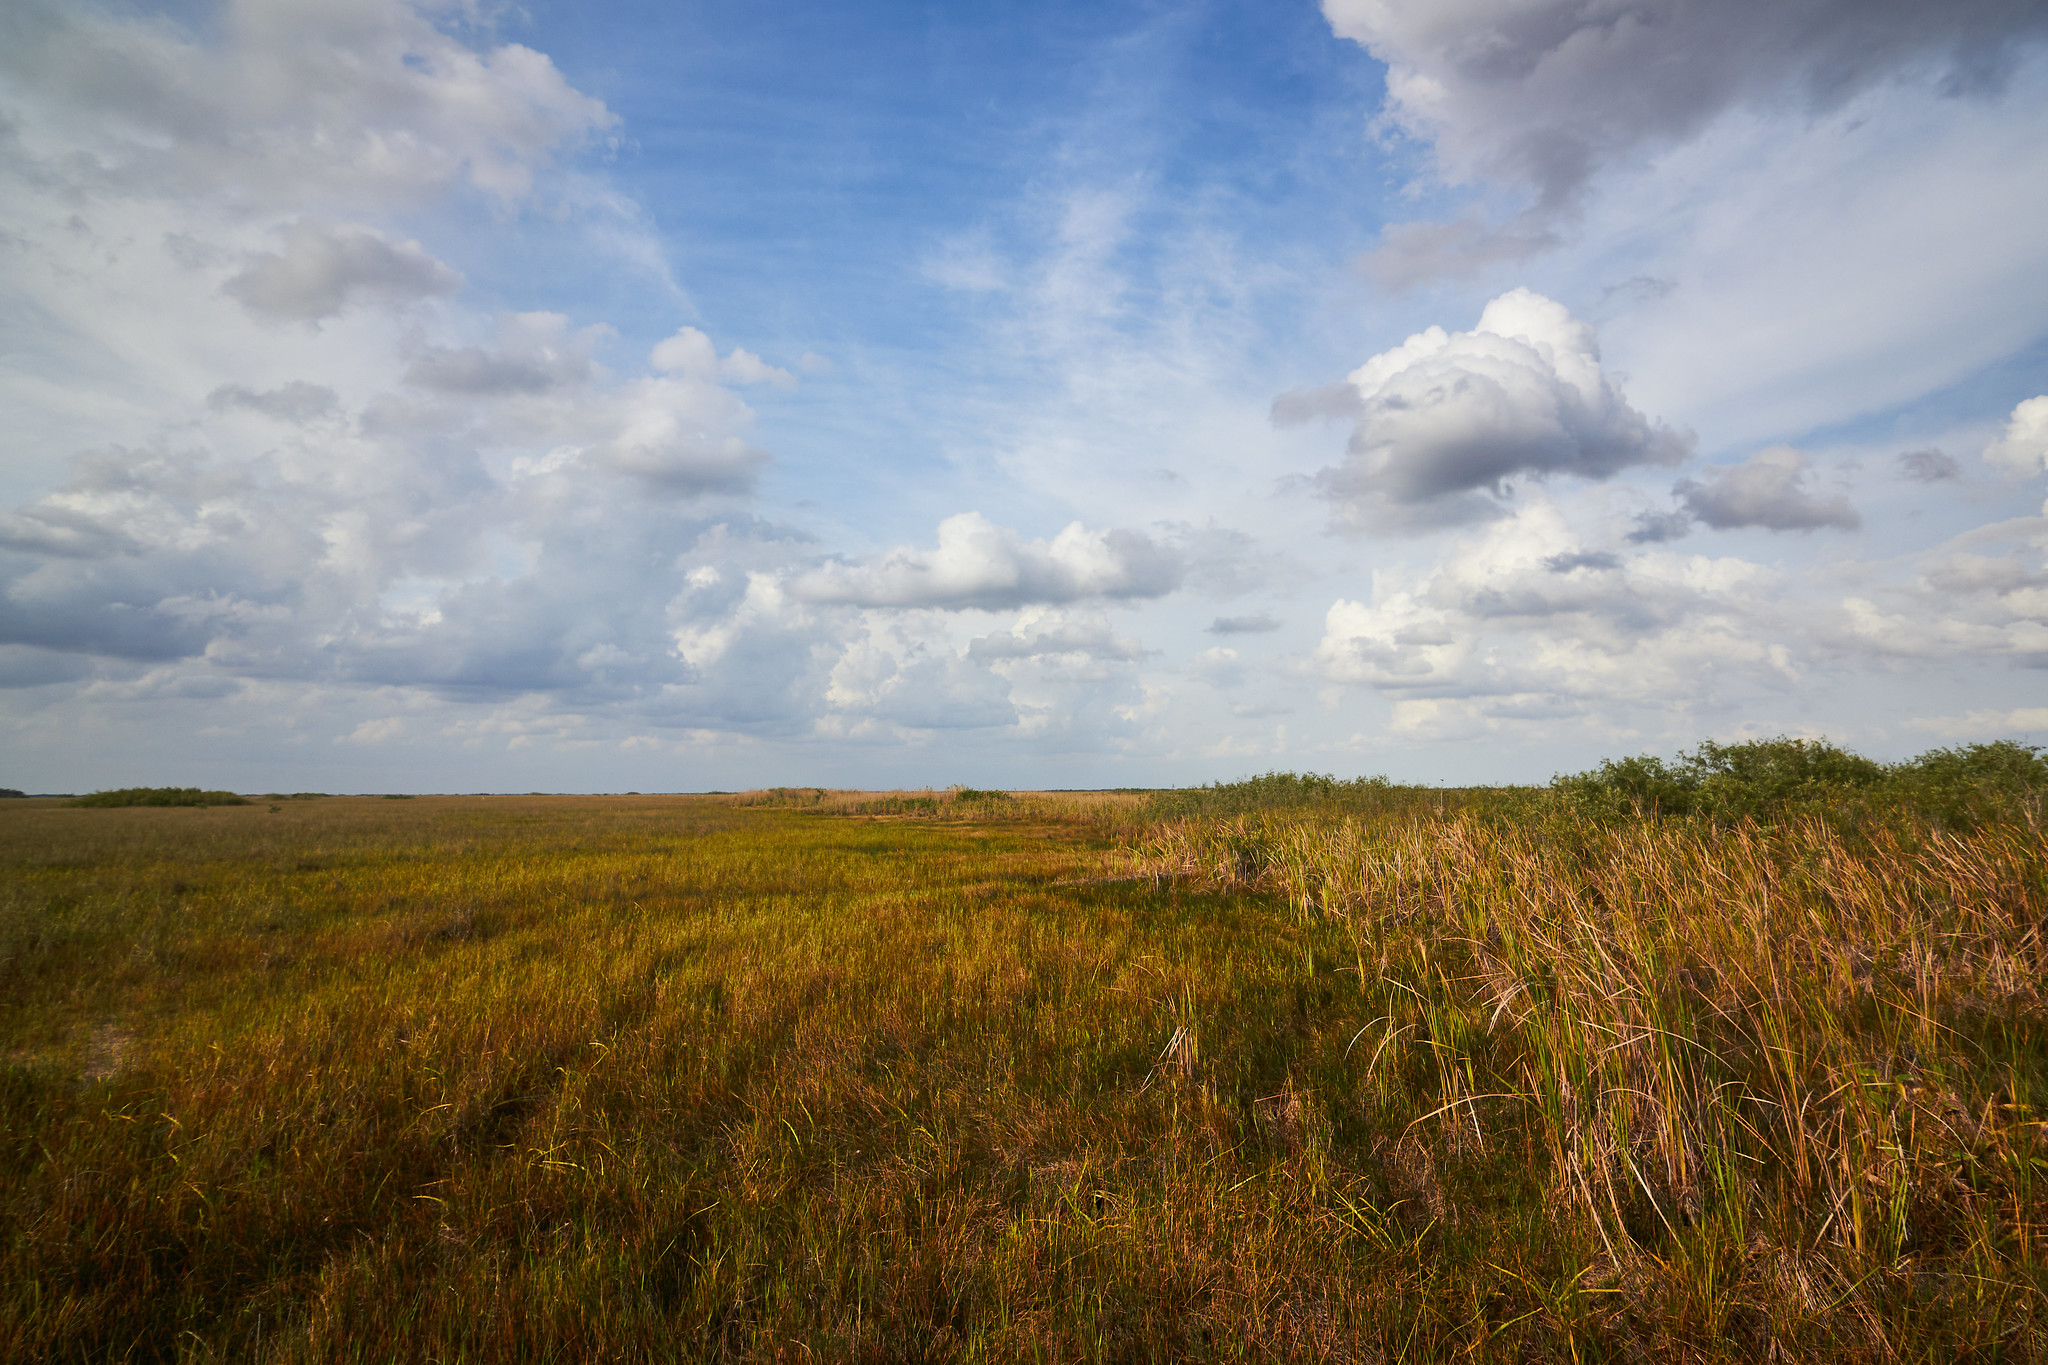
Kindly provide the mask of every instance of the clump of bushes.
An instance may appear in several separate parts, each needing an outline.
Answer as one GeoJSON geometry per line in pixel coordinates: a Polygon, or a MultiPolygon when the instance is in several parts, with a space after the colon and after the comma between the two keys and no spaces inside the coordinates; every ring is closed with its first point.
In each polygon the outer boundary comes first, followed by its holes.
{"type": "Polygon", "coordinates": [[[990,803],[1007,801],[1011,798],[1008,792],[997,790],[986,790],[967,787],[960,787],[953,792],[953,800],[957,803],[990,803]]]}
{"type": "Polygon", "coordinates": [[[2048,759],[2037,746],[2002,741],[1929,751],[1890,770],[1887,784],[1904,800],[1951,825],[1971,825],[2029,810],[2038,813],[2043,798],[2048,796],[2048,759]]]}
{"type": "Polygon", "coordinates": [[[1888,766],[1822,740],[1780,738],[1736,744],[1706,741],[1668,762],[1652,754],[1605,761],[1595,770],[1554,778],[1551,790],[1581,814],[1610,818],[1652,816],[1698,817],[1718,822],[1771,819],[1798,811],[1841,810],[1903,806],[1942,824],[1960,826],[2021,813],[2048,795],[2048,761],[2036,747],[2005,740],[1934,751],[1888,766]]]}
{"type": "Polygon", "coordinates": [[[136,787],[95,792],[71,799],[67,805],[79,807],[123,807],[134,806],[179,807],[234,806],[251,804],[245,797],[229,792],[186,787],[136,787]]]}
{"type": "Polygon", "coordinates": [[[1377,808],[1395,788],[1383,775],[1341,780],[1329,774],[1273,772],[1233,782],[1159,792],[1150,797],[1144,814],[1152,818],[1183,818],[1193,816],[1225,816],[1271,810],[1377,808]]]}

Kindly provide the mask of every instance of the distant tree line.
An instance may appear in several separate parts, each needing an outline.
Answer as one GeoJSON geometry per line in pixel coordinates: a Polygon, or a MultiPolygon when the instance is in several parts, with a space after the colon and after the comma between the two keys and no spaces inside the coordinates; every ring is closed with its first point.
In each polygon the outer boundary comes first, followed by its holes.
{"type": "Polygon", "coordinates": [[[73,798],[65,804],[80,807],[117,807],[140,806],[165,807],[237,806],[250,804],[248,799],[235,793],[189,787],[138,787],[101,791],[73,798]]]}

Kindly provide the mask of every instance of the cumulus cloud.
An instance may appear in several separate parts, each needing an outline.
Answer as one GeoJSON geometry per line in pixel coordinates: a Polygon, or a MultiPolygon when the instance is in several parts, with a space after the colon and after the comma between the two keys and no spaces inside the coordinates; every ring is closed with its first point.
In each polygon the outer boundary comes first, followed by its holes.
{"type": "Polygon", "coordinates": [[[1383,525],[1435,506],[1438,519],[1492,515],[1512,479],[1566,475],[1602,480],[1632,466],[1675,463],[1687,454],[1691,440],[1635,410],[1602,368],[1594,330],[1554,301],[1520,287],[1489,302],[1472,332],[1449,333],[1436,326],[1369,360],[1348,378],[1357,406],[1345,463],[1318,475],[1322,490],[1354,526],[1383,525]]]}
{"type": "Polygon", "coordinates": [[[1682,538],[1690,533],[1694,525],[1693,514],[1685,510],[1665,512],[1646,512],[1638,514],[1635,520],[1635,528],[1624,537],[1630,544],[1662,544],[1682,538]]]}
{"type": "Polygon", "coordinates": [[[527,313],[501,317],[491,344],[425,348],[405,370],[405,381],[422,396],[381,395],[365,412],[368,429],[392,436],[463,434],[485,447],[524,452],[513,463],[519,475],[577,465],[631,477],[650,490],[677,497],[746,492],[770,457],[745,439],[754,412],[727,386],[723,364],[705,370],[672,365],[667,372],[622,380],[596,364],[591,353],[612,331],[602,325],[576,328],[559,313],[527,313]]]}
{"type": "Polygon", "coordinates": [[[1957,460],[1938,449],[1929,448],[1899,453],[1896,463],[1900,472],[1904,477],[1920,482],[1930,484],[1956,479],[1960,474],[1960,466],[1957,460]]]}
{"type": "Polygon", "coordinates": [[[2032,668],[2048,668],[2048,517],[2025,517],[1996,522],[1966,533],[1917,557],[1915,578],[1903,585],[1874,584],[1872,590],[1844,598],[1841,638],[1858,650],[1885,660],[1951,664],[1960,659],[2002,658],[2032,668]]]}
{"type": "Polygon", "coordinates": [[[1621,567],[1621,560],[1615,553],[1602,551],[1567,551],[1550,556],[1542,562],[1552,573],[1565,574],[1583,571],[1602,572],[1615,570],[1621,567]]]}
{"type": "Polygon", "coordinates": [[[1820,497],[1808,488],[1811,460],[1791,447],[1777,446],[1758,452],[1743,464],[1716,471],[1707,481],[1681,480],[1673,489],[1688,514],[1715,530],[1754,527],[1780,531],[1832,528],[1850,530],[1859,528],[1862,520],[1844,496],[1820,497]]]}
{"type": "Polygon", "coordinates": [[[1267,613],[1254,614],[1215,618],[1206,629],[1209,633],[1222,635],[1269,632],[1279,630],[1281,623],[1267,613]]]}
{"type": "Polygon", "coordinates": [[[354,303],[367,299],[400,304],[455,291],[463,283],[460,275],[434,258],[416,241],[393,242],[374,229],[359,225],[328,225],[301,219],[283,228],[284,250],[254,254],[243,269],[223,283],[223,291],[244,305],[252,314],[268,320],[314,322],[335,316],[354,303]]]}
{"type": "Polygon", "coordinates": [[[699,407],[692,391],[659,381],[650,381],[629,387],[593,415],[616,427],[612,434],[588,448],[591,459],[610,469],[633,476],[659,490],[686,496],[749,490],[769,456],[737,435],[708,432],[691,420],[699,407]]]}
{"type": "Polygon", "coordinates": [[[2048,11],[2028,0],[1960,0],[1933,6],[1913,0],[1660,0],[1645,4],[1587,4],[1579,0],[1475,0],[1450,6],[1426,0],[1324,0],[1324,14],[1338,35],[1355,40],[1387,64],[1390,123],[1433,146],[1440,174],[1452,182],[1483,180],[1524,188],[1531,197],[1531,211],[1497,231],[1475,222],[1395,225],[1373,265],[1390,279],[1411,279],[1519,257],[1550,244],[1549,222],[1574,208],[1593,174],[1615,160],[1691,138],[1732,107],[1790,104],[1816,110],[1832,108],[1881,81],[1918,75],[1948,94],[1996,92],[2015,62],[2017,46],[2048,33],[2048,11]]]}
{"type": "Polygon", "coordinates": [[[516,44],[474,49],[434,25],[439,5],[368,1],[277,4],[262,0],[228,0],[203,36],[166,19],[139,21],[74,5],[25,0],[0,13],[0,68],[16,97],[16,112],[67,177],[94,194],[178,197],[220,192],[257,209],[328,203],[396,205],[463,184],[507,202],[522,198],[555,155],[609,129],[616,120],[600,101],[572,89],[545,55],[516,44]]]}
{"type": "MultiPolygon", "coordinates": [[[[687,672],[671,651],[663,605],[677,592],[676,537],[696,534],[702,495],[743,486],[762,458],[738,433],[749,414],[725,389],[664,377],[614,383],[570,365],[556,383],[445,384],[424,407],[387,396],[352,412],[325,386],[216,386],[208,409],[227,419],[248,410],[277,418],[324,417],[253,460],[206,448],[111,448],[77,458],[66,482],[0,521],[0,641],[129,660],[205,658],[223,670],[282,679],[327,678],[496,692],[540,689],[585,696],[673,681],[687,672]]],[[[537,329],[544,336],[573,335],[555,318],[537,329]]],[[[453,347],[431,357],[472,361],[453,347]]],[[[228,445],[230,429],[202,428],[228,445]]]]}
{"type": "Polygon", "coordinates": [[[1433,569],[1376,573],[1369,599],[1340,598],[1329,607],[1314,662],[1326,679],[1429,705],[1403,714],[1425,731],[1450,716],[1507,719],[1532,707],[1569,713],[1596,703],[1653,703],[1672,698],[1698,699],[1725,684],[1780,686],[1793,675],[1795,661],[1788,645],[1774,642],[1782,630],[1778,579],[1769,570],[1741,561],[1655,552],[1624,557],[1588,550],[1554,506],[1539,502],[1489,526],[1479,537],[1450,545],[1433,569]]]}
{"type": "Polygon", "coordinates": [[[798,384],[795,376],[786,370],[769,364],[757,355],[742,348],[736,348],[724,357],[718,356],[715,345],[707,335],[696,328],[685,327],[655,346],[649,359],[654,369],[700,379],[742,384],[767,383],[779,388],[794,388],[798,384]]]}
{"type": "Polygon", "coordinates": [[[921,634],[892,610],[884,632],[857,606],[817,609],[786,592],[789,577],[820,562],[816,548],[733,507],[769,457],[748,439],[754,415],[736,389],[795,384],[789,371],[688,328],[616,372],[601,362],[612,331],[548,311],[477,315],[435,229],[474,212],[478,192],[502,218],[578,184],[544,178],[556,158],[608,127],[612,117],[530,50],[459,39],[435,26],[454,11],[390,0],[274,4],[229,0],[201,34],[158,19],[30,2],[0,12],[0,196],[10,204],[6,291],[18,300],[16,354],[94,355],[92,365],[0,371],[11,401],[30,394],[52,430],[108,431],[69,444],[95,448],[38,474],[18,470],[16,506],[0,513],[0,683],[25,687],[91,679],[70,693],[82,706],[261,692],[237,714],[310,715],[295,699],[373,699],[337,728],[354,743],[586,743],[581,716],[629,717],[655,731],[798,736],[824,715],[887,726],[1014,722],[1005,681],[943,630],[921,634]],[[373,712],[396,698],[420,713],[402,731],[373,712]],[[887,653],[894,672],[865,691],[849,682],[887,653]]]}
{"type": "Polygon", "coordinates": [[[1986,460],[2011,473],[2028,476],[2048,470],[2048,394],[2023,401],[2014,408],[2001,438],[1987,446],[1983,453],[1986,460]]]}
{"type": "Polygon", "coordinates": [[[866,564],[830,564],[796,577],[791,590],[805,601],[884,607],[924,607],[1002,609],[1036,603],[1057,604],[1092,598],[1131,599],[1161,597],[1178,586],[1186,570],[1181,555],[1140,532],[1119,529],[1090,530],[1075,521],[1050,540],[1027,540],[1013,530],[992,523],[976,511],[945,518],[938,527],[938,545],[930,550],[901,546],[866,564]]]}
{"type": "Polygon", "coordinates": [[[900,619],[866,618],[840,650],[828,676],[822,699],[826,714],[819,719],[827,733],[846,738],[902,738],[902,731],[978,729],[1015,724],[1017,711],[1003,680],[900,619]]]}
{"type": "MultiPolygon", "coordinates": [[[[1375,572],[1369,596],[1340,598],[1330,605],[1312,665],[1329,683],[1374,691],[1391,703],[1390,733],[1410,739],[1470,738],[1532,720],[1611,726],[1635,707],[1647,715],[1756,715],[1756,709],[1909,666],[1955,667],[1964,660],[2048,667],[2048,517],[1996,522],[1911,559],[1911,579],[1898,581],[1895,563],[1837,565],[1824,579],[1736,558],[1683,554],[1659,546],[1622,554],[1591,549],[1555,505],[1539,500],[1443,548],[1433,565],[1375,572]]],[[[1697,733],[1698,719],[1688,717],[1677,731],[1697,733]]]]}

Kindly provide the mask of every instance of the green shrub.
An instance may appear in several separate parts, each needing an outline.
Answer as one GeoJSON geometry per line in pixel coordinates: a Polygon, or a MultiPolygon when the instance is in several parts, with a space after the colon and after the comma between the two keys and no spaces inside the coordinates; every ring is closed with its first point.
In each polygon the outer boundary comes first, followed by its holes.
{"type": "Polygon", "coordinates": [[[1890,783],[1898,795],[1931,816],[1953,826],[1972,825],[2036,808],[2048,790],[2048,760],[2037,747],[2006,740],[1930,751],[1891,769],[1890,783]]]}
{"type": "Polygon", "coordinates": [[[184,787],[143,788],[139,787],[101,791],[71,799],[67,804],[79,807],[121,807],[138,806],[171,807],[234,806],[251,804],[246,798],[230,792],[184,787]]]}
{"type": "Polygon", "coordinates": [[[1595,770],[1554,778],[1551,789],[1575,812],[1605,819],[1651,816],[1693,816],[1720,822],[1776,819],[1790,813],[1826,810],[1854,815],[1889,806],[1907,808],[1917,817],[1956,827],[2019,814],[2048,793],[2048,762],[2035,747],[2007,741],[1936,750],[1890,767],[1822,740],[1782,738],[1736,744],[1707,741],[1667,762],[1654,755],[1605,760],[1595,770]]]}
{"type": "Polygon", "coordinates": [[[1698,785],[1689,770],[1675,768],[1653,754],[1603,761],[1596,770],[1553,778],[1552,789],[1564,801],[1586,814],[1609,819],[1640,814],[1684,815],[1694,812],[1698,785]]]}
{"type": "Polygon", "coordinates": [[[1153,793],[1144,812],[1150,818],[1179,818],[1191,816],[1222,816],[1269,810],[1375,807],[1394,787],[1383,775],[1342,780],[1327,774],[1280,772],[1275,771],[1233,782],[1153,793]]]}

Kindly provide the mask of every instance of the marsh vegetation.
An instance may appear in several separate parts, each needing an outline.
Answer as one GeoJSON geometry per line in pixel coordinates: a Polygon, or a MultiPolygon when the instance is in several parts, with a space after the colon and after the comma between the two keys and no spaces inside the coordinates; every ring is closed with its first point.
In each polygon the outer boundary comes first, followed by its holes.
{"type": "Polygon", "coordinates": [[[1688,1359],[2039,1359],[2048,1354],[2043,1216],[2048,877],[2034,770],[1963,750],[1947,770],[1788,789],[1747,809],[1686,807],[1596,774],[1549,789],[1446,792],[1283,775],[1177,794],[791,793],[711,797],[323,799],[250,807],[90,809],[10,802],[0,833],[0,1354],[13,1359],[1688,1359]]]}

